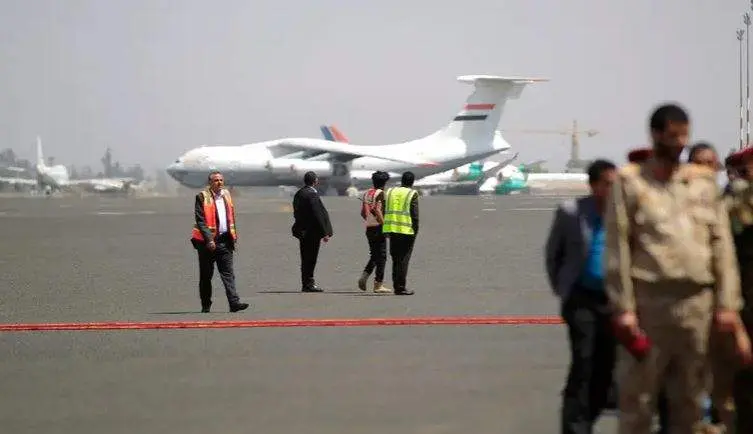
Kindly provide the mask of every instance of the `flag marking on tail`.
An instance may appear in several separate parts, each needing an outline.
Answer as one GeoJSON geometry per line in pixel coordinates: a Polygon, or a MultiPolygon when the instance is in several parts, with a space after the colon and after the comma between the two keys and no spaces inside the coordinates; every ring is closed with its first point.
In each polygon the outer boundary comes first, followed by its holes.
{"type": "Polygon", "coordinates": [[[486,120],[487,116],[488,115],[460,115],[455,117],[453,120],[456,121],[481,121],[486,120]]]}
{"type": "Polygon", "coordinates": [[[496,104],[466,104],[464,107],[465,110],[490,110],[494,109],[495,105],[496,104]]]}
{"type": "Polygon", "coordinates": [[[486,114],[469,114],[463,112],[469,111],[489,111],[495,108],[496,104],[484,103],[468,103],[463,106],[463,111],[452,120],[455,121],[483,121],[487,119],[488,115],[486,114]]]}

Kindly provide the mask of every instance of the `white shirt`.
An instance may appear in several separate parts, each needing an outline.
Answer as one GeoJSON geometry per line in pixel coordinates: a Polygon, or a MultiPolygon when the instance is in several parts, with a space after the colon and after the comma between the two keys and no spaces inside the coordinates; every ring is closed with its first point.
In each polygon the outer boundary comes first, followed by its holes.
{"type": "Polygon", "coordinates": [[[222,189],[219,194],[215,194],[214,198],[218,216],[218,235],[228,233],[226,209],[224,199],[222,195],[222,189]]]}

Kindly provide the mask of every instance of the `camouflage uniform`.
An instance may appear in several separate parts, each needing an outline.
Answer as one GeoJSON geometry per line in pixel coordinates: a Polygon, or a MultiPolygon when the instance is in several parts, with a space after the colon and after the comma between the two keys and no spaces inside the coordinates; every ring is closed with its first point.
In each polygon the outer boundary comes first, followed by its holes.
{"type": "MultiPolygon", "coordinates": [[[[742,294],[745,305],[741,312],[741,318],[749,337],[753,332],[753,189],[748,181],[741,179],[737,179],[731,183],[725,196],[730,217],[730,223],[736,247],[737,256],[740,273],[742,294]]],[[[738,367],[734,383],[734,406],[737,414],[736,433],[753,433],[753,367],[739,367],[734,360],[725,367],[731,372],[733,367],[738,367]]]]}
{"type": "Polygon", "coordinates": [[[716,184],[715,174],[710,168],[683,163],[666,183],[656,180],[653,174],[655,159],[638,164],[630,164],[620,170],[606,213],[606,275],[607,291],[615,313],[635,312],[640,326],[654,344],[647,358],[639,361],[621,350],[618,370],[620,377],[620,434],[650,434],[659,383],[665,385],[669,405],[670,433],[703,433],[701,399],[706,388],[708,343],[714,305],[728,309],[739,309],[741,302],[737,267],[726,208],[716,184]]]}

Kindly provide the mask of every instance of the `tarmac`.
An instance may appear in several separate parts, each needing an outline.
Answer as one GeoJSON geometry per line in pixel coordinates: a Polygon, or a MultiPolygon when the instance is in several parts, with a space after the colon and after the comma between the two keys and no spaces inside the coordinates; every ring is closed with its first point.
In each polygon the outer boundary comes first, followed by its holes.
{"type": "MultiPolygon", "coordinates": [[[[0,310],[0,350],[6,355],[0,367],[2,432],[15,433],[345,433],[559,433],[560,395],[569,359],[564,326],[540,320],[557,320],[558,305],[546,282],[541,251],[559,196],[436,196],[420,198],[420,231],[407,278],[415,296],[378,295],[358,290],[355,283],[369,256],[356,198],[323,197],[334,225],[334,237],[321,250],[315,277],[326,293],[300,293],[298,243],[290,234],[292,198],[240,196],[236,200],[240,241],[235,266],[239,294],[252,308],[231,314],[218,276],[214,277],[214,305],[210,314],[199,314],[197,258],[188,240],[193,219],[193,198],[0,198],[0,222],[4,226],[0,255],[3,289],[0,310]],[[423,318],[492,318],[503,324],[523,317],[523,324],[350,325],[386,318],[414,321],[423,318]],[[144,328],[140,330],[86,330],[87,324],[104,322],[144,328]],[[350,319],[338,326],[302,327],[308,320],[350,319]],[[167,330],[157,327],[176,322],[202,328],[167,330]],[[34,324],[48,330],[8,331],[18,325],[34,324]],[[54,323],[64,323],[74,330],[51,330],[54,323]]],[[[601,433],[616,432],[615,417],[606,414],[598,426],[601,433]]],[[[385,282],[391,287],[389,257],[385,282]]]]}

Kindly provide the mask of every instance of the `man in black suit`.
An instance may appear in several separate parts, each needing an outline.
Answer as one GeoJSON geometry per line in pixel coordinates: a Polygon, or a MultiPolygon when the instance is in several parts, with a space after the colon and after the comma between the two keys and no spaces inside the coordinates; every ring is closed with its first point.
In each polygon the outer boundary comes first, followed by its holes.
{"type": "Polygon", "coordinates": [[[332,227],[328,213],[321,200],[315,187],[318,183],[318,177],[312,170],[304,174],[304,187],[297,191],[293,199],[294,223],[291,229],[293,236],[299,239],[301,260],[302,292],[322,292],[322,289],[315,285],[314,274],[321,241],[328,242],[333,233],[332,227]]]}
{"type": "Polygon", "coordinates": [[[249,304],[240,302],[235,286],[235,280],[233,266],[233,255],[237,239],[237,234],[235,224],[235,209],[230,193],[224,187],[224,179],[221,172],[211,172],[208,178],[208,186],[196,195],[195,204],[195,224],[192,231],[191,242],[198,254],[200,273],[199,291],[203,314],[209,312],[212,302],[212,281],[215,261],[224,286],[229,305],[230,312],[235,312],[247,309],[249,304]]]}

